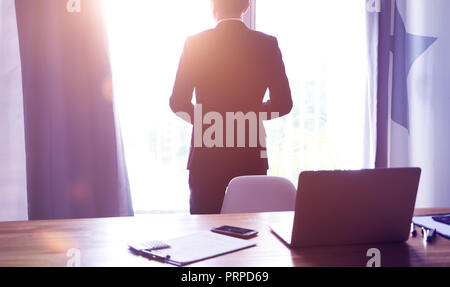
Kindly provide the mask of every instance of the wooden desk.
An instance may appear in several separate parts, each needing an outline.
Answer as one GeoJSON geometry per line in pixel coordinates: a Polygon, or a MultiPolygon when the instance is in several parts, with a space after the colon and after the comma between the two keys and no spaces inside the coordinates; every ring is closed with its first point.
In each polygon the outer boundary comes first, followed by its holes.
{"type": "MultiPolygon", "coordinates": [[[[70,248],[78,248],[81,252],[81,266],[170,266],[133,255],[129,252],[126,245],[130,240],[153,239],[166,239],[181,236],[201,230],[208,230],[213,227],[225,224],[252,228],[260,231],[260,235],[256,238],[258,246],[201,262],[190,266],[237,266],[241,267],[256,266],[262,267],[285,266],[365,266],[368,260],[366,253],[369,248],[375,247],[381,249],[381,266],[450,266],[450,240],[438,236],[433,243],[424,243],[420,234],[415,238],[410,238],[405,244],[376,244],[360,246],[325,247],[290,250],[269,231],[268,224],[285,220],[291,214],[287,213],[261,213],[251,214],[194,216],[188,215],[148,215],[131,218],[114,218],[17,222],[0,223],[0,266],[65,266],[69,258],[65,255],[70,248]]],[[[450,208],[444,209],[418,209],[415,214],[439,213],[450,212],[450,208]]]]}

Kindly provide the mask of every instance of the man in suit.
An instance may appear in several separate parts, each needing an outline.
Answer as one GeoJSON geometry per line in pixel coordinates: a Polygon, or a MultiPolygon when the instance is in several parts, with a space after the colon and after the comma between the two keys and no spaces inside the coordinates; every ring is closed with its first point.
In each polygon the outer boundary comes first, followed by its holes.
{"type": "Polygon", "coordinates": [[[189,171],[190,201],[190,214],[212,214],[220,212],[226,188],[231,179],[238,176],[251,175],[267,175],[268,162],[265,150],[265,134],[262,121],[288,114],[292,108],[291,93],[280,49],[276,38],[247,28],[241,19],[251,4],[248,0],[212,0],[214,17],[218,23],[215,29],[208,30],[187,39],[181,57],[170,103],[172,110],[185,120],[193,124],[193,131],[188,166],[189,171]],[[262,102],[268,88],[270,92],[270,100],[262,102]],[[194,90],[196,95],[196,107],[191,103],[194,90]]]}

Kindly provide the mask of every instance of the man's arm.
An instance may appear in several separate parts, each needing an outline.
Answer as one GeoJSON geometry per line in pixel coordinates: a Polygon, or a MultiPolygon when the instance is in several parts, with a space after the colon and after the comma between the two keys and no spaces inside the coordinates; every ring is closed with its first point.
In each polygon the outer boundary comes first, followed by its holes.
{"type": "Polygon", "coordinates": [[[284,63],[282,58],[282,54],[278,45],[278,42],[276,38],[273,38],[273,42],[271,50],[271,57],[269,65],[268,78],[268,86],[270,93],[270,98],[267,102],[263,103],[263,111],[268,114],[268,119],[272,119],[271,113],[278,113],[280,118],[281,117],[287,114],[291,111],[293,104],[292,100],[290,87],[288,79],[286,75],[284,63]]]}
{"type": "Polygon", "coordinates": [[[182,56],[181,56],[172,95],[170,99],[170,106],[173,112],[175,113],[184,120],[193,123],[194,117],[194,106],[192,103],[193,92],[195,87],[194,80],[194,72],[195,67],[193,59],[191,43],[189,37],[185,43],[182,56]],[[188,114],[190,118],[186,118],[185,114],[188,114]]]}

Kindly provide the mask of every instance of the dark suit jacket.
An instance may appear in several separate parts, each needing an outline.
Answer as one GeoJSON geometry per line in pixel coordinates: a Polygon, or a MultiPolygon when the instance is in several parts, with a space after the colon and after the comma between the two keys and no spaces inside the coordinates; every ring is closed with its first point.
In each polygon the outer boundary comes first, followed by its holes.
{"type": "MultiPolygon", "coordinates": [[[[182,53],[170,103],[173,112],[185,112],[190,115],[192,124],[194,120],[194,106],[191,101],[195,88],[196,98],[196,103],[202,105],[203,115],[212,112],[220,113],[223,117],[223,146],[226,146],[226,127],[226,112],[232,113],[241,112],[245,114],[252,111],[258,115],[262,112],[270,113],[275,112],[282,116],[290,112],[292,105],[291,93],[280,49],[276,38],[265,34],[248,29],[243,22],[232,20],[220,22],[215,29],[208,30],[187,39],[182,53]],[[263,104],[263,99],[268,88],[270,92],[270,99],[263,104]]],[[[227,165],[241,166],[243,168],[268,168],[267,158],[261,158],[261,151],[265,149],[265,145],[258,140],[257,146],[249,147],[249,122],[246,128],[246,148],[238,147],[194,147],[194,131],[188,165],[188,170],[203,167],[214,168],[227,165]]],[[[212,125],[202,124],[202,132],[208,129],[212,125]]],[[[235,145],[237,138],[237,128],[235,124],[235,145]]]]}

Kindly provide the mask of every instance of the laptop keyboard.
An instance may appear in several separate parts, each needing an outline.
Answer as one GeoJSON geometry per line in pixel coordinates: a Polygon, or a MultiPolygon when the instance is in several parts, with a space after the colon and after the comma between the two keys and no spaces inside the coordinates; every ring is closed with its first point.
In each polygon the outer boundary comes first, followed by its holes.
{"type": "Polygon", "coordinates": [[[442,216],[433,216],[432,219],[438,222],[443,223],[449,225],[450,225],[450,215],[446,215],[442,216]]]}

